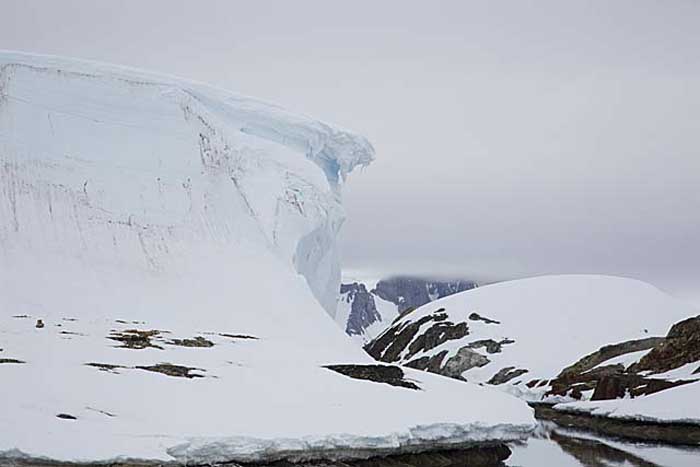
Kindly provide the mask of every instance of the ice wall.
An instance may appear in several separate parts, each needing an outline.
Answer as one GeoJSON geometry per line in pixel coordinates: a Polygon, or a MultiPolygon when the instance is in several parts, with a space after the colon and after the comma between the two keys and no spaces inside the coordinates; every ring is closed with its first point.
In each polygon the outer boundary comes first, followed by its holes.
{"type": "Polygon", "coordinates": [[[127,271],[137,269],[156,274],[177,273],[211,250],[244,248],[247,243],[263,244],[303,275],[320,303],[333,315],[339,280],[336,235],[344,217],[339,192],[343,180],[356,166],[370,163],[375,151],[363,137],[261,102],[194,83],[118,67],[66,59],[0,51],[0,259],[5,267],[20,263],[24,268],[69,257],[94,269],[96,265],[127,271]]]}

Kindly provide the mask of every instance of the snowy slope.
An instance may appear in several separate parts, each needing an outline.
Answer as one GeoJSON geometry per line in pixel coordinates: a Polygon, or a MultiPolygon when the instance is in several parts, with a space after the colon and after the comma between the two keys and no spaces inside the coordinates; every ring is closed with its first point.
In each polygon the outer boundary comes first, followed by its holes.
{"type": "Polygon", "coordinates": [[[325,309],[333,312],[339,279],[335,235],[343,219],[339,188],[349,171],[372,160],[372,147],[362,137],[257,101],[200,85],[123,68],[59,58],[0,52],[0,379],[0,456],[90,461],[131,458],[206,462],[312,456],[349,456],[446,444],[522,438],[532,426],[532,412],[522,402],[498,392],[410,370],[406,376],[422,390],[354,379],[321,366],[336,363],[371,364],[371,359],[341,333],[325,309]]]}
{"type": "Polygon", "coordinates": [[[529,399],[539,399],[550,389],[548,382],[563,369],[588,354],[608,344],[654,336],[664,336],[674,322],[696,314],[696,310],[670,297],[652,286],[639,281],[615,277],[588,275],[546,276],[493,284],[455,295],[430,303],[400,318],[366,347],[376,358],[464,378],[468,381],[493,384],[529,399]]]}

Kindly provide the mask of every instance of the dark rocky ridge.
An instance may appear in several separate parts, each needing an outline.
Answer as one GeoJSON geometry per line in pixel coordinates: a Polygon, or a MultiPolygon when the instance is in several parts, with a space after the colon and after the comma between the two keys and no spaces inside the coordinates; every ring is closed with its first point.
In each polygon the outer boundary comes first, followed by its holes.
{"type": "Polygon", "coordinates": [[[368,292],[365,285],[356,282],[351,284],[341,284],[340,293],[348,295],[344,298],[351,303],[351,310],[346,325],[345,332],[349,335],[361,335],[366,327],[382,319],[381,316],[377,310],[373,295],[368,292]]]}

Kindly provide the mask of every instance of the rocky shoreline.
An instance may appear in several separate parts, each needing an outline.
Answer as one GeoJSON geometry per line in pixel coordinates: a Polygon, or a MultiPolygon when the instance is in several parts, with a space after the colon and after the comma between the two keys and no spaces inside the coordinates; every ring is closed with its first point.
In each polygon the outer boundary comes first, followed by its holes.
{"type": "Polygon", "coordinates": [[[610,437],[636,441],[659,443],[674,445],[683,445],[696,446],[700,445],[700,425],[689,423],[667,423],[613,418],[605,416],[559,410],[555,410],[551,404],[539,403],[531,403],[537,419],[551,421],[562,427],[586,430],[610,437]]]}

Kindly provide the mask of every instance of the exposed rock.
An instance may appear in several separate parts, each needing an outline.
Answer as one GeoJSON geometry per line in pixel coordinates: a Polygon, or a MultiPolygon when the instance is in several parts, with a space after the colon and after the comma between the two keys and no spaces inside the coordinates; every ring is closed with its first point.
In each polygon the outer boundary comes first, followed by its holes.
{"type": "Polygon", "coordinates": [[[86,409],[94,412],[99,413],[108,417],[112,418],[116,417],[116,415],[112,413],[102,410],[90,407],[86,407],[86,409]]]}
{"type": "Polygon", "coordinates": [[[460,339],[469,333],[468,327],[465,322],[456,324],[448,321],[443,321],[444,318],[439,317],[440,321],[435,324],[419,335],[411,342],[408,348],[408,353],[405,358],[410,358],[419,352],[430,350],[450,340],[460,339]]]}
{"type": "Polygon", "coordinates": [[[495,385],[499,385],[507,382],[519,376],[528,372],[530,370],[524,369],[517,369],[511,366],[503,368],[499,371],[487,381],[487,384],[495,385]]]}
{"type": "Polygon", "coordinates": [[[657,345],[647,354],[642,357],[638,363],[629,370],[638,372],[645,371],[649,371],[655,374],[666,372],[690,363],[700,361],[700,315],[677,323],[672,326],[665,340],[657,345]]]}
{"type": "Polygon", "coordinates": [[[400,367],[389,365],[328,365],[323,367],[352,378],[372,381],[416,390],[421,389],[415,383],[405,380],[405,376],[403,371],[400,367]]]}
{"type": "Polygon", "coordinates": [[[338,315],[339,319],[345,320],[340,323],[349,335],[357,335],[369,338],[373,337],[366,334],[367,328],[385,319],[387,320],[394,315],[393,311],[385,308],[379,309],[377,300],[393,303],[399,316],[394,319],[394,323],[416,308],[437,299],[476,287],[476,282],[465,280],[432,280],[406,276],[394,277],[380,280],[373,289],[369,290],[368,286],[360,282],[356,282],[341,284],[339,303],[344,312],[338,315]],[[385,311],[388,316],[381,316],[385,311]]]}
{"type": "Polygon", "coordinates": [[[502,350],[502,346],[505,345],[515,343],[515,341],[507,338],[497,342],[491,339],[478,340],[470,343],[468,345],[469,348],[476,349],[483,347],[485,347],[487,352],[492,354],[495,353],[500,353],[502,350]]]}
{"type": "Polygon", "coordinates": [[[616,357],[629,353],[651,349],[665,340],[663,337],[649,337],[649,338],[627,341],[622,343],[603,346],[598,350],[590,354],[585,356],[572,365],[562,370],[558,377],[564,377],[568,375],[580,374],[588,371],[604,362],[616,357]]]}
{"type": "Polygon", "coordinates": [[[591,400],[607,400],[625,397],[628,393],[631,397],[635,397],[643,395],[649,395],[657,392],[693,382],[692,380],[679,380],[671,381],[660,379],[647,378],[636,375],[624,374],[605,376],[599,379],[595,387],[591,400]]]}
{"type": "Polygon", "coordinates": [[[457,353],[447,361],[445,365],[439,373],[452,378],[462,379],[462,373],[472,368],[485,366],[487,364],[491,361],[486,357],[468,347],[462,347],[457,353]]]}
{"type": "Polygon", "coordinates": [[[26,362],[19,360],[11,358],[0,358],[0,364],[25,364],[26,362]]]}
{"type": "Polygon", "coordinates": [[[391,363],[399,360],[399,356],[404,349],[409,345],[419,330],[421,325],[432,320],[432,316],[428,315],[415,322],[405,325],[401,323],[393,326],[386,331],[376,339],[367,344],[364,348],[369,354],[377,360],[391,363]]]}
{"type": "Polygon", "coordinates": [[[406,366],[454,378],[463,380],[462,373],[472,368],[483,366],[491,362],[488,358],[466,346],[462,348],[443,365],[443,361],[448,352],[444,350],[437,354],[430,356],[425,356],[409,361],[406,366]]]}
{"type": "Polygon", "coordinates": [[[162,350],[162,347],[156,345],[151,341],[162,333],[158,330],[144,330],[130,329],[123,331],[113,331],[108,337],[108,339],[114,340],[122,343],[121,348],[135,349],[139,350],[149,348],[154,348],[162,350]]]}
{"type": "Polygon", "coordinates": [[[366,328],[378,321],[381,321],[382,317],[377,310],[374,297],[367,289],[365,284],[355,282],[351,284],[341,284],[340,292],[344,300],[351,304],[350,312],[347,321],[345,331],[348,335],[361,335],[366,328]]]}
{"type": "Polygon", "coordinates": [[[197,337],[189,339],[173,339],[167,342],[167,344],[172,345],[186,347],[194,347],[205,348],[212,347],[216,344],[200,336],[197,337]]]}
{"type": "Polygon", "coordinates": [[[36,323],[35,327],[40,329],[45,327],[43,320],[39,319],[36,322],[36,323]]]}
{"type": "Polygon", "coordinates": [[[435,281],[411,277],[395,277],[386,279],[380,280],[372,291],[376,295],[385,300],[393,303],[397,305],[400,313],[409,308],[416,308],[426,304],[435,299],[440,298],[477,287],[476,282],[464,280],[442,281],[435,281]]]}
{"type": "Polygon", "coordinates": [[[582,398],[584,391],[593,390],[591,400],[605,400],[631,396],[647,395],[688,383],[694,380],[671,380],[653,376],[700,360],[700,317],[695,317],[674,324],[666,337],[652,337],[605,346],[564,369],[551,383],[551,388],[548,395],[567,395],[578,399],[582,398]],[[601,365],[609,360],[624,354],[649,350],[638,362],[630,365],[626,368],[622,365],[601,365]]]}
{"type": "MultiPolygon", "coordinates": [[[[417,358],[413,357],[434,349],[447,342],[459,340],[470,334],[467,322],[454,323],[448,320],[448,315],[443,307],[412,322],[409,318],[397,321],[382,334],[365,346],[365,350],[377,360],[389,363],[401,361],[410,367],[444,375],[456,379],[463,379],[462,374],[472,368],[485,366],[491,360],[475,349],[485,348],[487,353],[497,353],[502,351],[502,346],[513,343],[513,340],[505,339],[498,341],[491,339],[478,340],[462,346],[457,353],[445,361],[449,350],[442,350],[431,355],[423,355],[417,358]]],[[[527,370],[519,370],[511,374],[500,374],[494,381],[499,381],[506,377],[513,378],[527,370]]]]}
{"type": "Polygon", "coordinates": [[[57,418],[67,420],[77,420],[77,417],[74,416],[69,414],[64,413],[60,413],[56,415],[57,418]]]}
{"type": "Polygon", "coordinates": [[[467,317],[471,320],[480,321],[486,322],[484,323],[489,324],[500,324],[500,321],[494,320],[484,317],[480,316],[478,313],[474,312],[467,317]]]}
{"type": "Polygon", "coordinates": [[[117,369],[126,369],[129,367],[118,365],[103,363],[89,362],[84,365],[94,367],[102,371],[118,374],[117,369]]]}
{"type": "Polygon", "coordinates": [[[404,359],[409,359],[414,355],[420,352],[432,349],[450,340],[459,339],[467,335],[469,331],[466,323],[460,323],[456,324],[446,320],[444,309],[440,308],[431,314],[424,316],[413,322],[395,324],[378,337],[365,346],[365,350],[377,360],[389,363],[399,361],[405,351],[404,359]],[[436,323],[419,335],[420,328],[431,321],[436,323]]]}
{"type": "Polygon", "coordinates": [[[193,378],[201,378],[204,376],[194,373],[190,373],[193,371],[205,371],[202,369],[166,363],[157,364],[148,366],[136,366],[132,368],[159,373],[173,377],[181,377],[190,379],[193,378]]]}
{"type": "Polygon", "coordinates": [[[238,334],[220,333],[219,336],[234,339],[243,339],[256,340],[260,338],[250,335],[238,334]]]}
{"type": "Polygon", "coordinates": [[[427,356],[421,357],[417,359],[412,360],[405,364],[406,366],[421,370],[424,370],[432,373],[441,374],[442,366],[442,361],[449,351],[445,350],[431,356],[427,356]]]}

